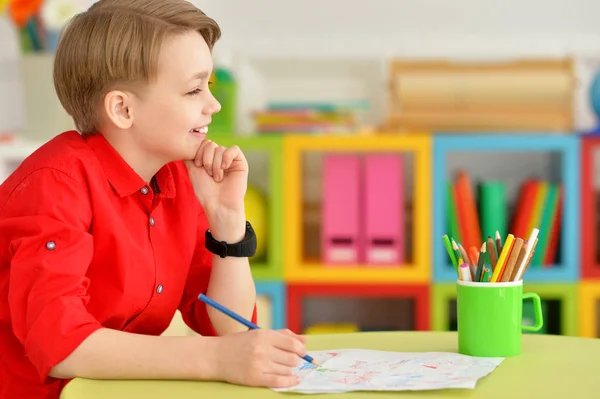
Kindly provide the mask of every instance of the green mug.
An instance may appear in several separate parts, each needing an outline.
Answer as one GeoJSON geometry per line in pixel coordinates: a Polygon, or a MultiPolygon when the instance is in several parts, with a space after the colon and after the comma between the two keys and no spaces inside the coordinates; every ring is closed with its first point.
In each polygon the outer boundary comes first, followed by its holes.
{"type": "Polygon", "coordinates": [[[508,357],[521,354],[522,331],[539,331],[543,325],[541,302],[540,297],[534,293],[523,293],[523,280],[517,282],[483,283],[457,280],[457,312],[459,353],[466,355],[481,357],[508,357]],[[522,325],[523,299],[533,299],[535,319],[535,326],[522,325]]]}

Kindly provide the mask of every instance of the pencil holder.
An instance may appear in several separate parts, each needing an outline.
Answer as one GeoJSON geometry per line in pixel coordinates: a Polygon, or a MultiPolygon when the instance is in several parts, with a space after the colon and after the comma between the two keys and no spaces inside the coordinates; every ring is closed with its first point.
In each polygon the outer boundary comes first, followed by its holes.
{"type": "Polygon", "coordinates": [[[523,293],[523,284],[522,280],[516,282],[496,283],[482,283],[457,280],[457,312],[459,353],[466,355],[481,357],[507,357],[519,355],[521,351],[522,331],[539,331],[543,325],[541,302],[539,295],[532,293],[523,293]],[[532,299],[534,304],[535,326],[523,326],[522,315],[524,299],[532,299]]]}

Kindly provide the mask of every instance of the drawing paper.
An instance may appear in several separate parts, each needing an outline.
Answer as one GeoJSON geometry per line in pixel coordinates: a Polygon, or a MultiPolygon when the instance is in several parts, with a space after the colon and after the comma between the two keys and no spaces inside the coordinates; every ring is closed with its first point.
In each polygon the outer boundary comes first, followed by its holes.
{"type": "Polygon", "coordinates": [[[356,349],[345,349],[326,351],[313,351],[308,353],[323,366],[321,368],[305,362],[296,368],[295,374],[301,377],[301,382],[294,387],[274,390],[279,391],[291,391],[301,393],[337,393],[355,391],[391,391],[414,390],[432,390],[453,388],[474,389],[478,380],[489,374],[502,362],[504,358],[487,358],[466,356],[457,353],[435,352],[396,352],[356,349]]]}

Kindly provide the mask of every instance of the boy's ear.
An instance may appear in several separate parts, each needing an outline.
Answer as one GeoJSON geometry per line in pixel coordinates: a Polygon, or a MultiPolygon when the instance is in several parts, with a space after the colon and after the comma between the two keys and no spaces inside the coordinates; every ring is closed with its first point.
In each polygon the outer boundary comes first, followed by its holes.
{"type": "Polygon", "coordinates": [[[130,129],[133,123],[133,117],[131,107],[131,99],[130,95],[122,91],[115,90],[105,94],[103,105],[104,111],[109,120],[117,127],[121,129],[130,129]]]}

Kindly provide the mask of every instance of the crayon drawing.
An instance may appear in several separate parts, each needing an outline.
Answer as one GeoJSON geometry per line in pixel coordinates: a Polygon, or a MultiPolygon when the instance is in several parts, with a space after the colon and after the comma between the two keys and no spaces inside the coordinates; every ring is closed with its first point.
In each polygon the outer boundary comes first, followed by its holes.
{"type": "Polygon", "coordinates": [[[503,358],[479,358],[462,355],[455,353],[429,352],[425,353],[395,352],[353,349],[346,349],[335,351],[317,351],[308,353],[323,366],[319,367],[306,363],[301,365],[295,370],[295,374],[301,377],[301,382],[294,387],[275,390],[280,391],[290,391],[302,393],[317,393],[359,391],[381,391],[426,390],[454,388],[474,389],[478,380],[490,373],[502,362],[503,358]]]}

